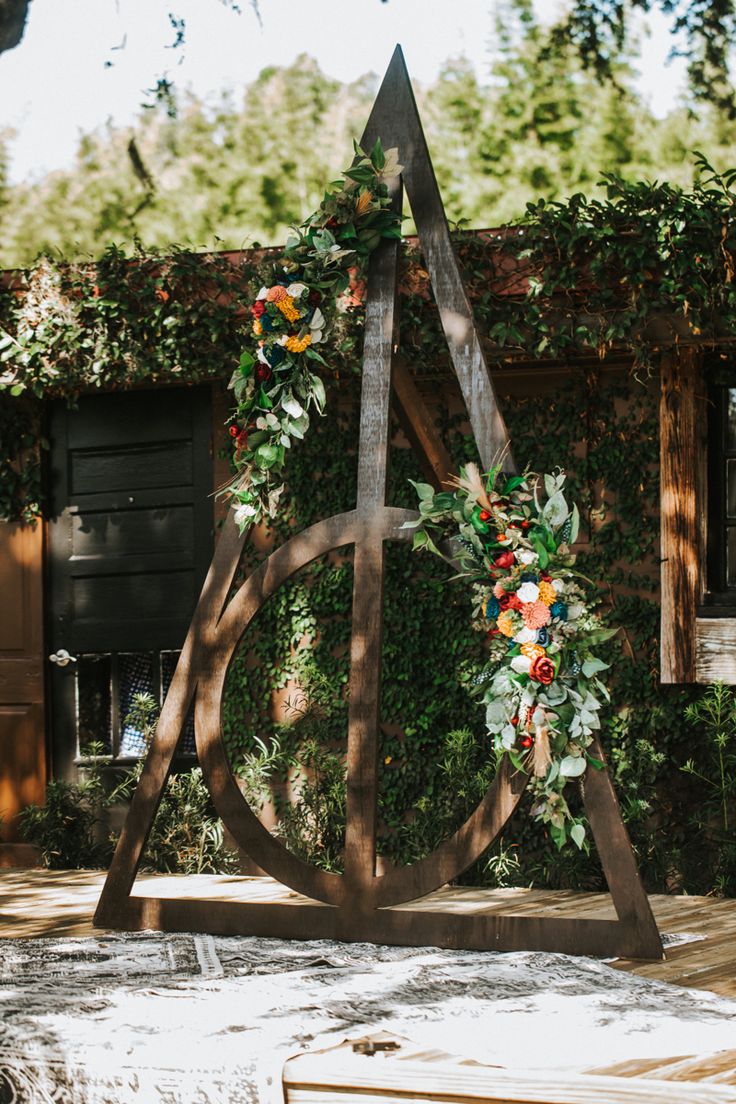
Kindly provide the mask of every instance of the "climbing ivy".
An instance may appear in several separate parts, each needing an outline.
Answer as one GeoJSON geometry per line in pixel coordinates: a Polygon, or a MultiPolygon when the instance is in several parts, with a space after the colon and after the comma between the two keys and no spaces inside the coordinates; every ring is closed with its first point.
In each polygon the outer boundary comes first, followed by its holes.
{"type": "MultiPolygon", "coordinates": [[[[555,387],[533,382],[520,398],[503,404],[518,465],[548,471],[562,465],[587,520],[588,539],[578,562],[599,587],[601,613],[622,631],[607,647],[613,673],[613,701],[604,734],[628,825],[650,888],[701,892],[711,889],[687,828],[689,811],[702,797],[697,778],[678,769],[694,755],[694,738],[681,716],[695,692],[658,684],[658,402],[645,377],[663,347],[681,340],[704,347],[736,331],[734,200],[736,173],[717,175],[701,160],[702,182],[689,194],[666,185],[628,184],[611,177],[607,202],[575,196],[564,204],[532,204],[520,226],[490,235],[458,234],[456,246],[480,331],[495,361],[513,374],[514,359],[586,357],[555,387]],[[644,382],[608,367],[612,351],[635,363],[644,382]]],[[[19,291],[5,286],[0,295],[4,395],[0,407],[1,514],[28,518],[42,509],[41,481],[27,448],[42,444],[41,400],[53,394],[73,397],[85,388],[229,378],[243,344],[243,309],[262,282],[263,257],[195,257],[175,250],[166,260],[141,254],[130,262],[113,246],[97,266],[59,266],[44,259],[22,279],[19,291]]],[[[388,548],[381,788],[381,849],[392,859],[412,858],[431,848],[439,820],[449,830],[463,819],[474,787],[459,794],[458,763],[483,778],[489,763],[482,720],[467,690],[481,660],[483,639],[472,631],[464,588],[447,583],[443,564],[415,556],[398,544],[388,548]]],[[[271,731],[293,752],[304,738],[304,696],[322,697],[308,729],[338,754],[344,747],[352,574],[349,548],[321,559],[281,588],[267,603],[227,676],[225,737],[232,756],[271,731]],[[273,689],[296,698],[291,723],[273,728],[273,689]]],[[[333,339],[339,371],[326,377],[329,415],[289,457],[283,507],[271,533],[275,542],[354,504],[361,314],[353,308],[340,317],[333,339]]],[[[541,830],[520,813],[499,845],[467,877],[488,883],[599,886],[601,877],[594,855],[557,855],[541,830]]],[[[417,374],[441,378],[448,366],[446,347],[420,255],[406,250],[402,268],[401,347],[417,374]]],[[[392,451],[391,496],[396,505],[411,505],[406,479],[421,477],[412,454],[397,441],[392,451]]],[[[476,456],[462,420],[436,412],[456,464],[476,456]]]]}

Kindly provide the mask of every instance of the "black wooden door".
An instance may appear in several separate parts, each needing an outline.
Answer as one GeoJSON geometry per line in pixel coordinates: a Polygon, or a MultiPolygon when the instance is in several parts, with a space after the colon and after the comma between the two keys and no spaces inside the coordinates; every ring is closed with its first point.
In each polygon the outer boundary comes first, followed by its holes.
{"type": "Polygon", "coordinates": [[[144,750],[125,720],[135,691],[148,691],[160,701],[176,662],[211,556],[213,531],[210,389],[200,387],[82,396],[75,411],[58,402],[53,409],[51,429],[51,522],[49,526],[51,707],[53,770],[56,777],[73,777],[76,760],[84,746],[96,739],[112,759],[129,758],[144,750]]]}

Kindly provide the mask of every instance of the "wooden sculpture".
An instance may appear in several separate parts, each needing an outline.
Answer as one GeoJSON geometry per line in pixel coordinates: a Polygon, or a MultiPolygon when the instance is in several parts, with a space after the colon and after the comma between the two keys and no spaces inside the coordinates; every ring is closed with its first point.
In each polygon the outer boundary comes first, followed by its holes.
{"type": "MultiPolygon", "coordinates": [[[[228,601],[245,541],[230,515],[221,535],[95,915],[95,925],[115,928],[178,930],[502,950],[536,949],[609,956],[661,958],[662,946],[607,771],[587,771],[584,802],[619,920],[557,919],[393,908],[424,896],[462,874],[498,837],[521,798],[528,778],[505,760],[488,792],[468,821],[433,853],[417,863],[376,876],[376,826],[385,541],[410,539],[411,531],[401,527],[416,514],[385,505],[393,366],[396,404],[425,469],[437,486],[448,473],[448,459],[403,364],[393,364],[397,337],[396,285],[399,243],[385,241],[369,263],[362,386],[357,501],[354,510],[317,523],[273,552],[228,601]],[[347,820],[344,874],[327,873],[300,860],[271,835],[245,801],[231,772],[221,730],[221,705],[227,669],[239,642],[266,599],[295,572],[331,549],[354,545],[354,581],[347,759],[347,820]],[[254,903],[131,896],[134,880],[191,702],[195,705],[196,746],[203,773],[219,815],[241,848],[265,871],[312,902],[254,903]]],[[[487,468],[502,449],[513,468],[507,433],[453,252],[446,219],[401,50],[397,48],[379,92],[361,143],[369,149],[380,135],[384,147],[397,146],[404,173],[394,183],[394,201],[399,209],[405,186],[453,362],[482,461],[487,468]]],[[[597,741],[590,747],[594,756],[604,758],[597,741]]]]}

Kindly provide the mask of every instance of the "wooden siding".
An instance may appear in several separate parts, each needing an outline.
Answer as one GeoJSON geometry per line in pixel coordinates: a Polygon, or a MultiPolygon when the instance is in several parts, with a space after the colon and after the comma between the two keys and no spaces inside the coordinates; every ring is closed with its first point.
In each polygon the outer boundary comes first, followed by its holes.
{"type": "Polygon", "coordinates": [[[7,854],[0,856],[0,865],[7,859],[11,846],[19,840],[17,815],[26,805],[44,801],[46,774],[46,754],[44,720],[43,624],[42,615],[42,568],[43,526],[30,527],[1,522],[0,527],[0,714],[0,838],[7,854]]]}
{"type": "Polygon", "coordinates": [[[661,369],[660,430],[661,592],[661,683],[688,683],[696,680],[695,641],[697,609],[705,589],[704,474],[705,451],[703,447],[704,415],[705,406],[700,353],[690,349],[672,351],[663,357],[661,369]]]}

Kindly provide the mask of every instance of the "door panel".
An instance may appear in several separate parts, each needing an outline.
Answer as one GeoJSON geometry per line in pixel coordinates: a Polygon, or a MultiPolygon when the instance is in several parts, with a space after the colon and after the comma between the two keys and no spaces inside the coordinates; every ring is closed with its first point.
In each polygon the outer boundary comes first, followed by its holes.
{"type": "Polygon", "coordinates": [[[61,403],[52,412],[52,521],[49,527],[52,620],[50,650],[66,649],[75,659],[52,672],[54,773],[71,778],[80,747],[97,738],[114,758],[136,744],[122,723],[135,687],[159,695],[162,686],[160,653],[181,648],[211,556],[213,526],[210,388],[192,388],[84,396],[72,412],[61,403]]]}
{"type": "Polygon", "coordinates": [[[0,810],[3,820],[0,824],[0,840],[9,843],[19,840],[17,815],[27,804],[44,802],[47,763],[44,715],[42,580],[43,532],[40,524],[35,527],[15,525],[0,522],[0,701],[0,810]]]}

